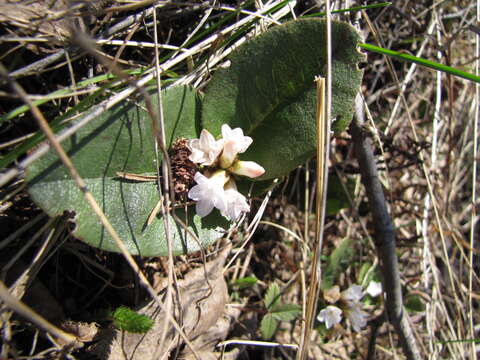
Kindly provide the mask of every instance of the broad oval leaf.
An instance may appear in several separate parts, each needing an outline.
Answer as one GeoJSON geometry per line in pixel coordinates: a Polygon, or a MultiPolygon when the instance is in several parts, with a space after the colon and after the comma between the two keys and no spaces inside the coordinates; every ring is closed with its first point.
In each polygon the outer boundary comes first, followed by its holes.
{"type": "MultiPolygon", "coordinates": [[[[231,63],[230,68],[217,70],[206,90],[202,113],[202,126],[216,135],[220,134],[221,124],[226,123],[233,127],[239,127],[255,141],[241,157],[246,160],[256,161],[266,169],[266,173],[259,179],[265,180],[283,176],[314,155],[316,146],[316,128],[315,124],[316,94],[314,79],[317,75],[326,76],[325,21],[316,19],[304,19],[294,21],[273,28],[243,45],[230,57],[231,63]]],[[[359,37],[355,29],[346,23],[332,22],[333,106],[332,116],[335,120],[331,127],[337,132],[343,131],[351,121],[354,98],[360,87],[362,71],[358,69],[358,63],[365,58],[357,49],[359,37]]]]}
{"type": "MultiPolygon", "coordinates": [[[[124,172],[147,175],[155,175],[157,164],[155,158],[155,142],[152,129],[152,122],[140,98],[115,106],[82,128],[73,136],[62,144],[93,195],[131,254],[146,256],[161,256],[167,254],[166,232],[162,215],[158,215],[150,225],[146,226],[147,219],[158,202],[159,196],[155,182],[133,182],[117,177],[117,172],[124,172]]],[[[48,154],[32,165],[27,171],[27,180],[29,184],[29,191],[34,201],[51,216],[61,215],[65,210],[74,211],[76,227],[72,233],[92,246],[111,251],[119,251],[113,240],[104,228],[85,200],[83,195],[52,149],[48,154]]],[[[193,208],[175,210],[177,221],[170,215],[169,222],[174,254],[194,252],[220,238],[229,224],[217,211],[204,218],[197,217],[193,208]],[[181,222],[189,226],[187,232],[181,222]]],[[[194,89],[186,87],[174,87],[163,93],[163,103],[167,142],[167,147],[178,137],[197,138],[199,131],[199,100],[194,89]]],[[[152,101],[155,107],[157,95],[152,95],[152,101]]]]}

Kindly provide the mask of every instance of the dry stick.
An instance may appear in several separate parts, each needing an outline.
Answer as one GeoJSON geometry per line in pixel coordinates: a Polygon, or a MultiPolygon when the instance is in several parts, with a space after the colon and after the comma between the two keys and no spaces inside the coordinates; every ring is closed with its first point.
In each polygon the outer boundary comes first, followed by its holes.
{"type": "Polygon", "coordinates": [[[316,195],[316,217],[315,240],[313,248],[313,258],[310,277],[307,304],[300,342],[300,348],[297,354],[297,360],[303,360],[307,358],[312,328],[316,312],[319,293],[320,288],[319,283],[321,280],[321,264],[320,257],[323,244],[324,221],[326,214],[326,204],[328,180],[328,160],[330,156],[331,109],[332,99],[332,49],[331,42],[332,38],[331,25],[330,0],[325,0],[326,16],[326,40],[325,44],[326,52],[326,79],[319,77],[315,79],[317,86],[316,132],[316,153],[317,157],[316,178],[317,182],[316,195]]]}
{"type": "Polygon", "coordinates": [[[61,340],[69,347],[82,347],[81,343],[76,343],[76,337],[58,328],[50,323],[41,316],[34,311],[29,307],[15,297],[9,293],[8,288],[0,280],[0,298],[6,306],[14,311],[18,314],[32,322],[56,338],[61,340]]]}
{"type": "MultiPolygon", "coordinates": [[[[39,126],[44,133],[66,168],[70,174],[71,178],[76,182],[78,187],[106,230],[115,242],[123,256],[124,256],[134,272],[137,273],[142,284],[146,288],[149,293],[155,300],[162,310],[165,309],[160,299],[138,266],[126,247],[124,243],[120,238],[117,233],[108,220],[92,194],[88,189],[84,180],[80,176],[73,164],[71,160],[61,146],[43,115],[35,104],[29,100],[25,91],[14,79],[10,77],[4,66],[0,62],[0,76],[5,77],[8,81],[13,89],[29,107],[39,126]]],[[[170,321],[175,329],[180,335],[190,349],[194,351],[193,346],[183,331],[170,313],[166,313],[167,320],[170,321]]]]}
{"type": "MultiPolygon", "coordinates": [[[[156,141],[155,151],[157,163],[160,161],[158,151],[158,146],[162,151],[163,158],[162,167],[163,184],[161,183],[159,170],[157,166],[157,179],[160,202],[160,206],[163,213],[164,226],[167,240],[168,264],[168,271],[167,278],[168,282],[165,300],[166,304],[165,307],[167,312],[171,312],[171,308],[173,304],[172,297],[172,288],[174,281],[174,269],[172,239],[170,231],[170,199],[174,199],[174,194],[169,192],[173,189],[170,160],[166,148],[166,141],[163,106],[161,83],[161,72],[159,60],[159,51],[157,46],[155,46],[155,59],[158,111],[158,116],[152,119],[153,130],[156,141]]],[[[158,358],[160,352],[163,347],[169,324],[165,321],[158,344],[152,355],[152,359],[158,358]]],[[[154,24],[154,39],[155,45],[158,45],[157,12],[154,6],[153,16],[154,24]]],[[[176,295],[179,295],[178,287],[175,282],[176,295]]],[[[180,324],[182,324],[181,311],[179,311],[180,324]]],[[[179,298],[177,302],[179,308],[182,306],[179,298]]],[[[197,358],[196,352],[192,349],[193,355],[197,358]]]]}
{"type": "Polygon", "coordinates": [[[370,336],[368,344],[367,353],[365,359],[366,360],[375,360],[376,358],[376,341],[378,334],[379,329],[386,319],[385,320],[385,315],[383,312],[382,314],[367,323],[370,329],[370,336]]]}
{"type": "Polygon", "coordinates": [[[358,161],[363,183],[365,187],[374,223],[375,233],[375,245],[381,265],[386,295],[386,309],[388,316],[388,320],[391,322],[399,336],[402,347],[407,359],[412,360],[420,360],[421,358],[408,318],[404,310],[403,305],[398,263],[395,251],[395,234],[393,226],[388,210],[386,201],[381,183],[379,179],[374,155],[372,149],[372,141],[368,136],[366,131],[361,126],[356,118],[351,122],[350,131],[354,145],[354,151],[358,161]]]}
{"type": "Polygon", "coordinates": [[[307,301],[307,305],[304,322],[302,328],[302,335],[300,344],[300,348],[297,354],[297,359],[302,360],[307,358],[311,332],[315,315],[321,275],[320,258],[323,239],[324,222],[327,178],[326,176],[328,169],[326,162],[328,159],[328,153],[327,149],[329,141],[329,122],[326,118],[325,83],[325,78],[317,78],[317,156],[316,213],[316,218],[315,241],[313,248],[312,262],[307,301]],[[325,131],[328,127],[328,132],[325,131]]]}

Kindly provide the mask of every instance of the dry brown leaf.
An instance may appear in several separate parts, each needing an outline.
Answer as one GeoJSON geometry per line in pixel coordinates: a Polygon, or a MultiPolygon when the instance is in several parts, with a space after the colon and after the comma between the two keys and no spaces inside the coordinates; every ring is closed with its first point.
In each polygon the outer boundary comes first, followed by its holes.
{"type": "MultiPolygon", "coordinates": [[[[228,297],[227,286],[223,277],[222,270],[225,260],[230,250],[229,246],[221,252],[217,258],[203,266],[193,270],[187,274],[184,279],[178,282],[180,297],[181,318],[178,309],[178,302],[174,298],[175,317],[183,319],[182,327],[189,340],[193,340],[208,331],[217,321],[223,315],[226,302],[228,297]],[[208,281],[206,281],[205,272],[207,273],[208,281]]],[[[160,345],[160,337],[167,317],[154,300],[136,310],[139,314],[144,314],[154,319],[155,323],[151,330],[144,334],[136,334],[124,332],[111,327],[100,332],[97,337],[98,343],[94,345],[90,351],[102,359],[115,360],[121,359],[138,360],[151,359],[155,351],[160,345]]],[[[162,347],[156,355],[159,359],[183,343],[177,332],[169,324],[166,337],[162,347]]]]}

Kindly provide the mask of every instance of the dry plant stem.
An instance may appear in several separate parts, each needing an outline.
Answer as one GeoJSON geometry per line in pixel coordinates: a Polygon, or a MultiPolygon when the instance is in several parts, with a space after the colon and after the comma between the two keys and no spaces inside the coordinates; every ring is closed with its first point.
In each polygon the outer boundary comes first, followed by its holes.
{"type": "Polygon", "coordinates": [[[313,324],[316,313],[320,286],[321,276],[321,263],[320,258],[323,245],[324,221],[326,214],[326,203],[328,180],[328,160],[330,156],[331,109],[332,97],[332,56],[331,9],[329,0],[325,0],[326,16],[326,41],[325,45],[326,51],[326,79],[318,77],[315,80],[317,87],[316,132],[316,154],[317,158],[316,177],[316,205],[315,238],[313,248],[312,262],[307,301],[307,304],[300,342],[300,348],[297,354],[297,360],[303,360],[307,358],[313,324]]]}
{"type": "MultiPolygon", "coordinates": [[[[168,263],[168,275],[167,291],[165,301],[166,312],[170,313],[173,304],[172,297],[172,292],[174,269],[172,243],[171,234],[169,229],[171,225],[169,220],[170,216],[170,201],[171,195],[169,190],[174,188],[171,184],[172,179],[170,170],[171,168],[168,154],[166,148],[166,140],[164,119],[162,93],[161,88],[161,72],[159,60],[159,53],[158,48],[156,45],[155,50],[156,84],[157,86],[158,108],[158,116],[152,119],[153,131],[156,138],[156,153],[157,165],[160,160],[158,152],[158,146],[162,151],[163,160],[162,165],[163,184],[160,180],[160,174],[157,166],[157,179],[160,203],[160,207],[165,216],[163,216],[165,230],[167,241],[168,263]]],[[[160,351],[163,347],[168,329],[168,323],[165,321],[158,345],[153,354],[153,359],[157,358],[160,351]]],[[[157,27],[156,8],[153,12],[154,28],[154,43],[158,46],[158,34],[157,27]]],[[[195,349],[192,350],[196,358],[195,349]]],[[[181,307],[179,298],[177,302],[181,307]]],[[[178,286],[176,288],[178,295],[178,286]]],[[[180,318],[180,324],[182,323],[180,318]]]]}
{"type": "Polygon", "coordinates": [[[420,360],[421,358],[407,315],[404,311],[403,305],[398,263],[395,251],[395,234],[393,226],[388,210],[387,205],[382,186],[379,180],[375,159],[372,148],[372,142],[365,131],[359,124],[355,117],[350,126],[350,131],[354,145],[354,151],[358,161],[363,183],[365,187],[374,223],[375,233],[375,245],[381,264],[382,273],[384,278],[384,284],[386,295],[386,308],[388,319],[394,327],[399,337],[404,352],[408,360],[420,360]]]}
{"type": "MultiPolygon", "coordinates": [[[[468,287],[469,319],[469,332],[471,340],[475,338],[473,301],[472,296],[474,290],[473,287],[473,281],[474,269],[472,265],[474,260],[476,216],[476,195],[477,177],[478,135],[478,124],[480,117],[480,84],[476,83],[475,86],[475,111],[473,131],[473,148],[472,185],[472,191],[471,200],[472,206],[470,224],[470,242],[469,261],[471,265],[469,271],[468,287]]],[[[476,58],[475,65],[475,74],[478,76],[480,72],[480,34],[477,33],[476,37],[475,54],[476,58]]],[[[476,343],[472,341],[470,349],[470,356],[472,360],[476,359],[476,343]]],[[[480,0],[476,0],[476,17],[477,23],[480,23],[480,0]]]]}
{"type": "Polygon", "coordinates": [[[65,343],[67,347],[81,347],[81,344],[78,344],[75,336],[67,333],[53,325],[39,315],[29,307],[10,294],[7,288],[4,283],[0,281],[0,298],[6,306],[44,330],[48,333],[52,334],[55,338],[60,339],[65,343]]]}
{"type": "MultiPolygon", "coordinates": [[[[80,176],[72,162],[55,137],[53,132],[43,115],[35,104],[34,104],[26,97],[26,93],[16,81],[8,75],[8,72],[2,64],[0,64],[0,75],[8,80],[14,92],[18,94],[29,107],[39,126],[45,134],[61,160],[78,186],[79,190],[83,193],[86,201],[88,202],[106,230],[115,242],[123,256],[124,256],[134,272],[138,275],[141,283],[147,290],[152,298],[154,298],[161,309],[164,309],[163,304],[143,273],[141,271],[132,256],[128,251],[124,243],[120,238],[117,233],[108,220],[95,199],[87,187],[85,182],[80,176]]],[[[170,313],[166,313],[167,319],[172,325],[195,355],[193,347],[185,334],[170,313]]]]}
{"type": "Polygon", "coordinates": [[[320,258],[323,241],[323,235],[326,204],[326,192],[328,168],[327,166],[328,154],[328,148],[330,127],[326,112],[326,103],[325,95],[326,87],[324,78],[319,77],[315,79],[317,86],[317,166],[316,171],[317,175],[316,202],[316,217],[315,242],[313,246],[313,250],[311,270],[307,300],[307,307],[305,313],[305,317],[302,329],[302,336],[300,344],[300,348],[297,354],[297,359],[302,360],[307,358],[310,341],[311,333],[315,316],[321,276],[320,258]]]}
{"type": "MultiPolygon", "coordinates": [[[[423,151],[417,153],[421,163],[421,168],[427,183],[428,192],[430,196],[436,222],[441,240],[444,261],[447,268],[451,290],[450,290],[453,295],[457,312],[457,319],[461,319],[463,311],[459,305],[462,303],[459,298],[455,280],[454,279],[452,268],[449,259],[447,247],[447,238],[443,229],[443,223],[440,216],[440,213],[436,198],[434,195],[432,182],[430,177],[430,173],[427,167],[423,151]]],[[[391,59],[387,56],[385,56],[387,67],[394,80],[407,116],[410,127],[415,141],[418,143],[419,139],[413,119],[406,99],[401,89],[400,82],[393,66],[391,59]]],[[[385,47],[375,27],[366,13],[363,9],[362,14],[367,23],[380,46],[385,47]]],[[[458,320],[456,325],[460,325],[458,320]]],[[[454,108],[451,105],[450,108],[454,108]]]]}
{"type": "Polygon", "coordinates": [[[376,340],[378,335],[378,331],[380,327],[385,321],[385,315],[384,313],[372,320],[368,322],[368,324],[370,328],[370,336],[368,345],[367,352],[365,359],[368,360],[372,360],[376,359],[376,340]]]}

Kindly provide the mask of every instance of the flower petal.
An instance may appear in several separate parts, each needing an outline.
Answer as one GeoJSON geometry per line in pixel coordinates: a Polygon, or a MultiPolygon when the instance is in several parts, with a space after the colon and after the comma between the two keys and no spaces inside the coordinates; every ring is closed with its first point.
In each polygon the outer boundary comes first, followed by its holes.
{"type": "Polygon", "coordinates": [[[232,220],[232,221],[236,221],[240,217],[243,212],[250,212],[250,207],[246,200],[246,198],[234,188],[230,187],[225,190],[225,198],[227,203],[226,210],[222,211],[222,215],[232,220]]]}
{"type": "Polygon", "coordinates": [[[353,284],[355,285],[351,285],[348,289],[343,292],[342,293],[342,298],[347,301],[360,301],[363,296],[362,287],[359,285],[353,284]]]}
{"type": "Polygon", "coordinates": [[[212,202],[203,200],[204,201],[198,201],[196,204],[196,212],[198,216],[203,217],[209,214],[213,210],[214,206],[214,205],[212,202]]]}
{"type": "Polygon", "coordinates": [[[330,305],[325,308],[326,309],[321,310],[317,317],[317,319],[321,322],[325,322],[326,328],[328,329],[332,327],[334,325],[340,322],[342,318],[342,310],[335,306],[331,305],[330,305]]]}
{"type": "Polygon", "coordinates": [[[225,211],[227,206],[224,189],[224,184],[227,179],[226,172],[222,170],[215,173],[208,178],[199,172],[195,173],[194,180],[198,183],[188,191],[188,197],[196,202],[196,213],[201,217],[208,215],[216,206],[220,211],[225,211]]]}
{"type": "Polygon", "coordinates": [[[382,284],[379,282],[378,282],[371,280],[366,290],[366,293],[370,295],[372,297],[376,297],[382,293],[382,284]]]}
{"type": "Polygon", "coordinates": [[[192,200],[196,201],[200,200],[203,196],[203,189],[198,185],[196,185],[190,189],[188,193],[188,198],[190,198],[192,200]]]}
{"type": "Polygon", "coordinates": [[[348,303],[348,309],[346,312],[347,317],[349,320],[354,330],[358,332],[359,331],[366,326],[368,314],[362,310],[363,305],[361,302],[353,301],[348,303]]]}
{"type": "Polygon", "coordinates": [[[216,141],[212,134],[210,134],[207,130],[203,129],[200,135],[200,139],[195,139],[189,140],[188,145],[191,151],[189,158],[192,162],[199,163],[208,166],[214,164],[222,150],[223,146],[223,140],[216,141]]]}
{"type": "Polygon", "coordinates": [[[259,177],[265,173],[265,169],[263,167],[256,163],[252,161],[236,161],[233,165],[229,170],[234,173],[238,175],[241,175],[253,178],[259,177]]]}

